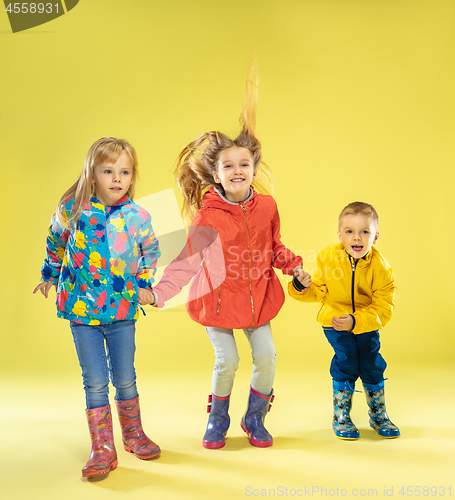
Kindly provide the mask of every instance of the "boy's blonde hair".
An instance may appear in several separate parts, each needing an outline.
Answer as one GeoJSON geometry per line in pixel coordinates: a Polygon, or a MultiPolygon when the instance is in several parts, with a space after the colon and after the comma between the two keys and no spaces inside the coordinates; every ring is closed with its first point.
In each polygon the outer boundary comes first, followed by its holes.
{"type": "Polygon", "coordinates": [[[246,86],[246,93],[240,120],[242,129],[239,135],[233,140],[223,133],[216,131],[206,132],[195,139],[183,149],[178,158],[174,172],[178,184],[184,198],[182,210],[182,214],[186,222],[190,222],[197,210],[201,208],[203,195],[212,186],[224,192],[222,185],[215,182],[213,174],[217,169],[217,163],[221,153],[225,150],[235,146],[248,149],[252,155],[254,168],[257,175],[252,185],[258,191],[269,193],[266,184],[270,184],[270,173],[268,168],[261,160],[261,144],[256,135],[256,119],[258,92],[257,62],[253,61],[249,67],[246,86]],[[261,166],[261,175],[258,171],[261,166]]]}
{"type": "Polygon", "coordinates": [[[130,159],[132,168],[132,183],[127,192],[130,198],[134,198],[135,182],[138,175],[138,160],[136,152],[132,145],[128,141],[111,137],[106,137],[98,140],[91,146],[87,154],[84,167],[77,181],[64,193],[55,210],[53,216],[62,227],[67,229],[76,224],[86,204],[94,193],[93,177],[95,167],[100,164],[107,163],[115,163],[124,151],[130,159]],[[74,198],[74,202],[71,214],[67,214],[64,209],[64,203],[74,198]]]}
{"type": "Polygon", "coordinates": [[[360,213],[365,215],[371,218],[377,230],[378,226],[378,215],[376,211],[373,206],[367,203],[361,202],[352,202],[345,207],[342,211],[339,216],[338,222],[338,226],[340,229],[342,218],[346,215],[355,215],[360,213]]]}

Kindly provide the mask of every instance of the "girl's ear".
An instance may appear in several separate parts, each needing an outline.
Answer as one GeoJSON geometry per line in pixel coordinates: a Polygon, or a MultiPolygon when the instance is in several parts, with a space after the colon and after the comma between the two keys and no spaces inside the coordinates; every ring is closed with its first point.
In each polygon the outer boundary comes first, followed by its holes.
{"type": "Polygon", "coordinates": [[[221,183],[221,180],[217,172],[218,171],[214,171],[213,170],[212,175],[216,183],[221,183]]]}

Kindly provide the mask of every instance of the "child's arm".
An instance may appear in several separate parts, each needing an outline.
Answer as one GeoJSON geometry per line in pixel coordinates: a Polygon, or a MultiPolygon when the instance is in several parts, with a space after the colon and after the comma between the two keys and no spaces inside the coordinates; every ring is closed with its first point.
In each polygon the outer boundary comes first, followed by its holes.
{"type": "Polygon", "coordinates": [[[391,268],[388,268],[380,278],[378,284],[374,286],[372,299],[372,303],[367,307],[352,314],[355,323],[353,327],[352,332],[356,334],[373,331],[383,328],[391,318],[395,303],[395,293],[396,287],[394,281],[394,274],[391,268]]]}
{"type": "Polygon", "coordinates": [[[272,266],[281,270],[284,274],[293,275],[297,268],[302,266],[303,262],[302,257],[296,255],[281,242],[280,225],[280,219],[278,211],[275,203],[275,209],[272,221],[273,254],[272,262],[272,266]]]}
{"type": "Polygon", "coordinates": [[[139,260],[136,274],[136,278],[138,286],[138,301],[141,305],[154,303],[154,296],[152,292],[152,286],[154,282],[154,277],[156,270],[157,261],[161,254],[159,247],[159,243],[154,233],[151,223],[151,216],[147,213],[146,219],[139,233],[138,243],[139,251],[139,260]]]}
{"type": "MultiPolygon", "coordinates": [[[[327,293],[327,288],[323,276],[323,261],[320,253],[317,258],[317,270],[315,274],[311,279],[311,283],[309,287],[303,290],[295,278],[288,285],[288,294],[295,299],[304,302],[321,302],[327,293]]],[[[301,282],[302,283],[305,287],[305,282],[301,282]]]]}
{"type": "MultiPolygon", "coordinates": [[[[225,278],[225,265],[223,251],[218,232],[213,226],[213,222],[209,216],[204,216],[201,212],[197,212],[189,229],[186,245],[179,254],[166,268],[160,281],[153,290],[156,295],[158,307],[162,307],[169,300],[178,294],[191,280],[196,274],[204,269],[204,277],[199,292],[203,294],[210,292],[210,287],[217,287],[225,278]]],[[[196,297],[189,296],[188,301],[196,297]]]]}
{"type": "Polygon", "coordinates": [[[57,287],[67,242],[70,234],[70,230],[62,228],[55,218],[52,221],[48,231],[48,236],[46,242],[46,256],[41,271],[41,281],[34,290],[33,293],[35,293],[39,290],[47,299],[49,290],[53,285],[57,287]]]}

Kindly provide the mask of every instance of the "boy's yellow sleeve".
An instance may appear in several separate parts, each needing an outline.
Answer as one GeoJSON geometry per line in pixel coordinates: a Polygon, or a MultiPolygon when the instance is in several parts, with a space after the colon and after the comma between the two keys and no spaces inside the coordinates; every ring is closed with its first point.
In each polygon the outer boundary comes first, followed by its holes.
{"type": "Polygon", "coordinates": [[[327,294],[327,287],[323,278],[323,271],[322,273],[323,265],[322,258],[318,254],[317,261],[317,277],[311,276],[312,284],[308,290],[300,292],[294,287],[292,281],[288,283],[288,291],[289,295],[295,299],[300,301],[309,303],[316,302],[321,302],[327,294]]]}
{"type": "Polygon", "coordinates": [[[373,290],[372,303],[367,307],[361,310],[357,310],[353,315],[355,319],[355,325],[353,331],[354,334],[358,334],[377,330],[383,328],[391,318],[395,303],[395,293],[396,287],[394,281],[394,274],[392,269],[388,269],[380,283],[379,287],[373,290]]]}

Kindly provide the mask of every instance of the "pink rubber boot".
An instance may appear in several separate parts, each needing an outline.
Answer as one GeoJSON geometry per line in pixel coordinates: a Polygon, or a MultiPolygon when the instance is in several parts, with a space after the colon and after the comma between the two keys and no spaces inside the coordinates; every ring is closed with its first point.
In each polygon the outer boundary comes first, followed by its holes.
{"type": "Polygon", "coordinates": [[[114,443],[112,427],[112,419],[110,405],[94,409],[87,409],[86,413],[92,445],[91,455],[87,463],[82,470],[82,477],[89,477],[108,473],[117,467],[118,463],[114,443]]]}
{"type": "Polygon", "coordinates": [[[124,449],[130,453],[134,453],[137,458],[142,459],[147,459],[159,456],[161,452],[160,447],[146,436],[142,428],[139,403],[139,397],[125,401],[116,401],[117,409],[121,426],[124,449]]]}

